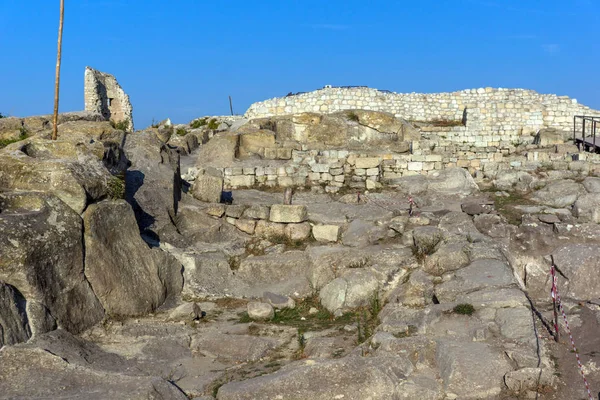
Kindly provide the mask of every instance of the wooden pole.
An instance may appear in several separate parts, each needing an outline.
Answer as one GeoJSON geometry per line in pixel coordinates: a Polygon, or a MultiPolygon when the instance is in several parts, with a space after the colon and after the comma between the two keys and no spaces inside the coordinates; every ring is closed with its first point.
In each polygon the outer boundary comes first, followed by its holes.
{"type": "Polygon", "coordinates": [[[60,76],[61,59],[62,39],[63,30],[64,12],[64,0],[60,0],[60,16],[58,38],[57,62],[56,67],[55,93],[54,100],[53,128],[52,140],[57,140],[58,131],[57,127],[58,123],[59,96],[60,76]]]}
{"type": "Polygon", "coordinates": [[[234,115],[233,112],[232,104],[232,100],[231,96],[229,96],[230,112],[232,116],[234,115]]]}

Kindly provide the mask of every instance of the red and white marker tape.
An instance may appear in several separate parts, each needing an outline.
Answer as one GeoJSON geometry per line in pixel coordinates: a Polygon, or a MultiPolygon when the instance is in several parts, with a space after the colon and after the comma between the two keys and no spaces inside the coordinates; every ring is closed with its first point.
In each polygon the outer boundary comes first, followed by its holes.
{"type": "MultiPolygon", "coordinates": [[[[567,319],[566,314],[563,307],[558,290],[556,271],[554,265],[551,266],[552,284],[552,293],[551,293],[553,300],[557,303],[562,315],[565,325],[566,330],[569,336],[572,347],[576,357],[578,366],[581,374],[588,394],[589,400],[594,400],[591,392],[590,387],[585,375],[578,351],[575,344],[567,319]]],[[[558,338],[558,325],[556,319],[554,323],[556,333],[558,338]]]]}

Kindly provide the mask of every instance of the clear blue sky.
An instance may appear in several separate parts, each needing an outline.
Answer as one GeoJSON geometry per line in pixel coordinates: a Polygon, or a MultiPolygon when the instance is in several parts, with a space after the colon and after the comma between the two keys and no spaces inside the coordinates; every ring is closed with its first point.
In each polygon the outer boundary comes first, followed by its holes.
{"type": "MultiPolygon", "coordinates": [[[[300,91],[309,91],[326,85],[362,85],[401,92],[439,92],[486,86],[531,88],[540,92],[567,95],[600,110],[598,66],[600,62],[600,0],[419,0],[415,1],[297,0],[225,1],[191,0],[66,0],[60,111],[83,110],[83,74],[86,65],[115,75],[132,100],[136,127],[141,128],[168,116],[175,122],[185,122],[202,115],[229,113],[227,95],[232,95],[235,113],[243,113],[252,102],[300,91]]],[[[59,0],[0,0],[0,113],[21,116],[52,112],[59,0]]]]}

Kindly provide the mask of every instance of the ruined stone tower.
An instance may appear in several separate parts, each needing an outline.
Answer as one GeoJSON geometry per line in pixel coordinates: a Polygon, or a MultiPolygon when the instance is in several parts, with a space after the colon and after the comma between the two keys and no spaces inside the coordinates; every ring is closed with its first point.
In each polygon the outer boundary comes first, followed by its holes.
{"type": "Polygon", "coordinates": [[[85,74],[84,92],[85,110],[100,113],[108,119],[116,123],[124,121],[128,123],[128,130],[133,132],[134,128],[132,114],[132,107],[128,96],[121,87],[113,75],[105,73],[86,67],[85,74]]]}

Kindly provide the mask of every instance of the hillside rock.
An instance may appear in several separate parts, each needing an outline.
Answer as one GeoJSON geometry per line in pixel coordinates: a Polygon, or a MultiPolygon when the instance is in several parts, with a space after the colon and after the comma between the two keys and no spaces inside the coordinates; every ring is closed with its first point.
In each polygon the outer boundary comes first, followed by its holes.
{"type": "MultiPolygon", "coordinates": [[[[16,289],[27,303],[27,318],[31,331],[38,334],[54,328],[53,318],[59,326],[73,333],[78,333],[92,326],[103,318],[104,311],[84,275],[83,231],[81,217],[58,198],[47,194],[26,192],[0,193],[0,280],[16,289]]],[[[19,308],[22,313],[22,304],[19,308]]]]}
{"type": "Polygon", "coordinates": [[[104,148],[100,143],[98,147],[83,145],[78,145],[67,142],[56,142],[40,139],[35,139],[29,141],[16,143],[4,149],[0,158],[0,188],[6,190],[41,191],[54,194],[62,200],[78,213],[82,213],[89,202],[102,199],[114,195],[110,183],[115,179],[103,165],[102,160],[104,153],[104,148]]]}
{"type": "Polygon", "coordinates": [[[86,261],[85,269],[87,277],[100,301],[109,315],[120,316],[132,316],[145,314],[153,311],[164,302],[166,297],[178,295],[182,288],[181,265],[175,259],[158,249],[150,249],[140,236],[132,209],[124,200],[119,201],[104,201],[90,206],[84,215],[85,231],[86,261]]]}
{"type": "Polygon", "coordinates": [[[310,360],[298,362],[285,367],[275,373],[241,382],[229,383],[220,388],[217,395],[218,400],[237,400],[265,398],[283,398],[292,400],[309,399],[321,400],[340,399],[356,400],[369,398],[373,400],[395,398],[397,384],[405,379],[412,370],[412,364],[407,359],[399,357],[348,357],[338,360],[310,360]]]}

